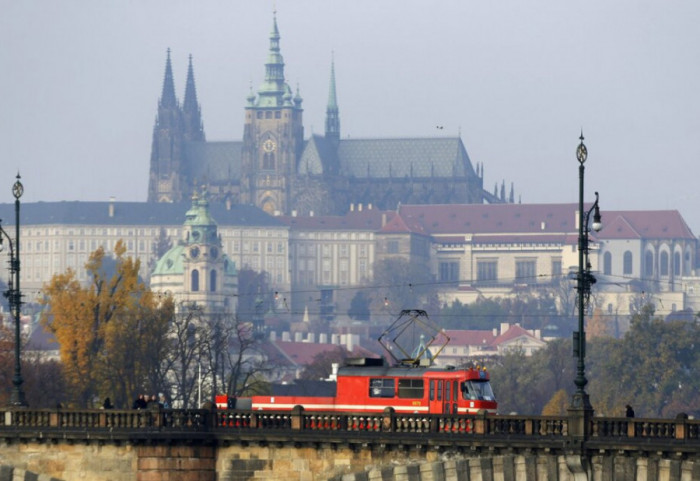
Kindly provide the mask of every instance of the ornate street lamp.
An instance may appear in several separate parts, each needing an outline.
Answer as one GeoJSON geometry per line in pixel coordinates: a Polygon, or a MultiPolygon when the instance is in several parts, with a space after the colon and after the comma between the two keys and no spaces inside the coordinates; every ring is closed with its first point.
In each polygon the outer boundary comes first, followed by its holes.
{"type": "Polygon", "coordinates": [[[23,380],[21,375],[20,352],[20,312],[21,308],[20,273],[20,199],[23,193],[23,186],[18,172],[12,191],[15,198],[15,215],[16,221],[15,240],[14,245],[12,239],[2,227],[0,219],[0,252],[3,247],[3,238],[7,239],[10,250],[10,278],[8,284],[8,289],[4,294],[8,299],[9,305],[15,321],[15,370],[13,380],[13,389],[11,393],[10,404],[17,407],[27,406],[22,388],[23,380]]]}
{"type": "Polygon", "coordinates": [[[577,295],[578,307],[578,331],[573,333],[574,355],[577,359],[577,373],[574,382],[577,388],[572,400],[572,409],[592,412],[592,407],[585,389],[587,382],[585,375],[585,350],[586,342],[584,326],[584,315],[590,298],[591,286],[597,281],[591,272],[591,265],[589,261],[589,221],[591,213],[593,213],[593,222],[591,226],[594,231],[598,232],[602,228],[598,199],[598,192],[595,193],[596,200],[588,211],[584,211],[584,164],[587,158],[587,149],[583,142],[584,138],[582,132],[576,154],[579,164],[579,221],[578,254],[577,295]]]}

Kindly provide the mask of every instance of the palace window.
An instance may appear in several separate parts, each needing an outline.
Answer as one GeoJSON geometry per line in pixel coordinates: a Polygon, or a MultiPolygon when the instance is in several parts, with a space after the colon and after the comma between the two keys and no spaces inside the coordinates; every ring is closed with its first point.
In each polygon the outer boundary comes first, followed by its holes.
{"type": "Polygon", "coordinates": [[[654,256],[652,252],[647,251],[645,254],[645,271],[644,271],[646,276],[653,276],[654,274],[654,256]]]}
{"type": "Polygon", "coordinates": [[[495,281],[497,278],[497,260],[486,260],[482,261],[477,261],[477,281],[495,281]]]}
{"type": "Polygon", "coordinates": [[[459,262],[453,262],[440,262],[438,270],[439,281],[444,282],[455,281],[459,281],[459,262]]]}
{"type": "Polygon", "coordinates": [[[626,275],[631,275],[633,271],[633,257],[631,251],[625,251],[624,255],[623,256],[623,274],[626,275]]]}
{"type": "Polygon", "coordinates": [[[669,256],[667,252],[663,251],[660,255],[660,275],[663,276],[668,276],[669,274],[669,256]]]}
{"type": "Polygon", "coordinates": [[[606,252],[604,255],[603,262],[603,273],[606,275],[611,275],[612,254],[610,252],[606,252]]]}
{"type": "Polygon", "coordinates": [[[559,278],[562,274],[562,263],[561,259],[552,259],[551,268],[551,275],[553,279],[559,278]]]}
{"type": "Polygon", "coordinates": [[[536,283],[537,279],[536,268],[536,260],[520,260],[516,262],[516,283],[536,283]]]}

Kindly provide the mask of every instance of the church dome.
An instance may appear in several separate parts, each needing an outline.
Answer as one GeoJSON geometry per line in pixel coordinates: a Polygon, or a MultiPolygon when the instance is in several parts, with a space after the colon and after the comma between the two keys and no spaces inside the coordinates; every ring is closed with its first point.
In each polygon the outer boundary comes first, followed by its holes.
{"type": "Polygon", "coordinates": [[[171,275],[182,275],[184,272],[184,262],[183,264],[185,246],[180,243],[169,250],[158,260],[152,273],[152,276],[171,275]]]}

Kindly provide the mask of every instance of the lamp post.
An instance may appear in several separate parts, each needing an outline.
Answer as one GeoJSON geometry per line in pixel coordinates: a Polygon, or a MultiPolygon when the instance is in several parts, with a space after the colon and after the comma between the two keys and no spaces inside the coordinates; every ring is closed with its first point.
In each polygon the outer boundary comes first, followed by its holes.
{"type": "Polygon", "coordinates": [[[2,227],[0,219],[0,250],[2,250],[3,244],[3,237],[7,239],[10,250],[10,278],[8,284],[8,289],[4,294],[8,299],[9,305],[15,321],[15,370],[13,380],[13,389],[11,393],[10,404],[13,406],[20,407],[27,406],[22,388],[23,381],[21,373],[20,354],[20,312],[21,308],[20,273],[20,198],[23,193],[23,186],[18,172],[12,191],[15,198],[15,217],[16,221],[15,232],[15,240],[14,245],[12,239],[2,227]]]}
{"type": "Polygon", "coordinates": [[[577,298],[578,304],[578,331],[573,333],[574,355],[577,359],[577,372],[574,382],[577,388],[572,400],[572,409],[581,410],[592,413],[592,407],[585,389],[587,382],[585,375],[585,350],[586,342],[584,326],[584,316],[590,296],[591,286],[597,281],[591,273],[591,265],[589,261],[589,218],[593,212],[593,222],[591,226],[596,233],[602,228],[598,199],[598,192],[595,193],[596,200],[588,211],[584,211],[584,165],[587,158],[587,149],[583,142],[584,138],[582,132],[576,154],[579,165],[579,225],[578,248],[577,298]]]}

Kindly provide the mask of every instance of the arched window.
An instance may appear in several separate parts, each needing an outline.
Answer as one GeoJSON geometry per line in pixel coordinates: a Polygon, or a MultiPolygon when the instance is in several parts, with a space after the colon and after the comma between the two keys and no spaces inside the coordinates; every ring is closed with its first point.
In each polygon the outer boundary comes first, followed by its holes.
{"type": "Polygon", "coordinates": [[[659,268],[661,277],[662,276],[668,276],[669,274],[669,257],[668,252],[664,251],[660,253],[660,264],[659,268]]]}
{"type": "Polygon", "coordinates": [[[610,252],[605,252],[603,262],[603,273],[606,275],[611,275],[612,266],[612,256],[610,252]]]}
{"type": "Polygon", "coordinates": [[[654,256],[652,252],[648,251],[645,254],[645,263],[644,272],[645,276],[649,276],[650,277],[654,275],[654,256]]]}
{"type": "Polygon", "coordinates": [[[210,291],[212,292],[216,292],[217,286],[216,287],[217,279],[217,271],[213,269],[210,272],[210,291]]]}
{"type": "Polygon", "coordinates": [[[196,292],[200,291],[199,290],[199,271],[195,269],[191,273],[191,291],[196,292]]]}
{"type": "Polygon", "coordinates": [[[275,158],[274,153],[270,152],[269,153],[265,153],[263,157],[263,169],[266,170],[274,170],[275,168],[275,158]]]}
{"type": "Polygon", "coordinates": [[[679,252],[675,252],[674,254],[673,261],[673,272],[675,276],[680,276],[681,274],[681,256],[679,252]]]}
{"type": "Polygon", "coordinates": [[[623,256],[623,275],[631,275],[633,271],[633,259],[631,251],[625,251],[624,255],[623,256]]]}

